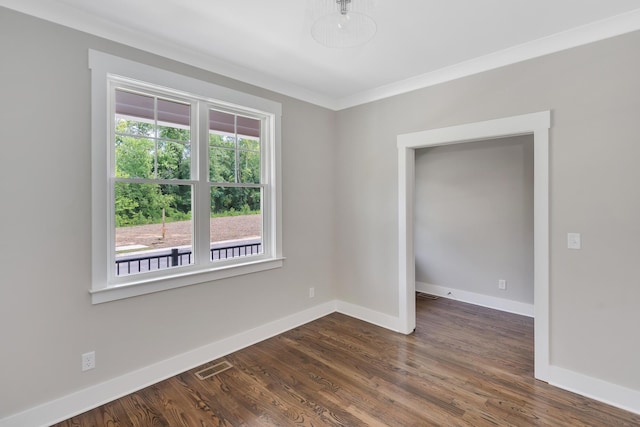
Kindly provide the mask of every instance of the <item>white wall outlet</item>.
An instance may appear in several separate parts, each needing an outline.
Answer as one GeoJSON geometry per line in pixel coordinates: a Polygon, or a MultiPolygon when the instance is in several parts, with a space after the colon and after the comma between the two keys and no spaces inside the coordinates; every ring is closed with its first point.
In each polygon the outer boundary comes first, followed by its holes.
{"type": "Polygon", "coordinates": [[[502,279],[501,278],[498,282],[498,286],[500,290],[506,290],[506,280],[502,279]]]}
{"type": "Polygon", "coordinates": [[[309,290],[309,298],[314,298],[315,296],[315,289],[314,287],[310,287],[309,290]]]}
{"type": "Polygon", "coordinates": [[[568,249],[581,249],[581,234],[579,233],[568,233],[567,236],[567,245],[568,249]]]}
{"type": "Polygon", "coordinates": [[[82,354],[81,358],[82,360],[82,371],[85,371],[90,370],[95,368],[95,351],[93,351],[86,353],[82,354]]]}

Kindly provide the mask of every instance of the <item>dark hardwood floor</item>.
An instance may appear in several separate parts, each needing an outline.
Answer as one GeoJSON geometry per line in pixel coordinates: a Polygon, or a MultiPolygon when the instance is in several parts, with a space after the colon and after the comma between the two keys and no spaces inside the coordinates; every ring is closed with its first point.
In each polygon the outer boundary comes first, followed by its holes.
{"type": "Polygon", "coordinates": [[[533,379],[533,319],[444,299],[430,300],[418,298],[417,303],[417,328],[414,335],[404,336],[340,314],[333,314],[154,385],[56,425],[60,427],[95,426],[322,426],[530,426],[640,426],[640,416],[553,387],[533,379]],[[206,380],[196,379],[195,372],[223,360],[233,364],[232,368],[206,380]]]}

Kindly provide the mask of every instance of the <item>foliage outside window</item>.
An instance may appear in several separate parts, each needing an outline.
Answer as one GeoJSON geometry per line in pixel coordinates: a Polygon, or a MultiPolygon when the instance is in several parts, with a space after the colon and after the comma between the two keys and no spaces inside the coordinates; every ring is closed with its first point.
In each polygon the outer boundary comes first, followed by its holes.
{"type": "Polygon", "coordinates": [[[94,193],[102,193],[105,204],[94,194],[94,245],[92,294],[95,303],[281,266],[277,188],[279,104],[97,52],[90,51],[90,65],[92,72],[94,193]],[[218,92],[226,97],[249,101],[248,106],[213,97],[218,92]],[[108,66],[126,70],[132,75],[109,72],[108,66]],[[151,76],[159,82],[144,82],[136,74],[151,76]],[[105,127],[100,120],[100,109],[109,117],[105,127]],[[193,87],[203,87],[203,93],[194,94],[193,87]],[[98,224],[104,220],[108,224],[103,232],[98,224]],[[251,104],[268,107],[263,111],[251,104]],[[99,134],[105,130],[106,138],[99,134]]]}

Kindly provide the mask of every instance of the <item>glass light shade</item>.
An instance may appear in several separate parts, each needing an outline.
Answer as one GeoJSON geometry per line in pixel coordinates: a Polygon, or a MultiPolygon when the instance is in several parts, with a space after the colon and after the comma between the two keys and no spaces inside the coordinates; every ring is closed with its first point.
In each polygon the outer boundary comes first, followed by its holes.
{"type": "Polygon", "coordinates": [[[332,48],[346,48],[355,47],[363,44],[370,40],[375,35],[377,28],[375,21],[367,15],[361,13],[350,11],[344,15],[337,11],[325,15],[316,20],[311,29],[312,37],[319,43],[332,48]]]}

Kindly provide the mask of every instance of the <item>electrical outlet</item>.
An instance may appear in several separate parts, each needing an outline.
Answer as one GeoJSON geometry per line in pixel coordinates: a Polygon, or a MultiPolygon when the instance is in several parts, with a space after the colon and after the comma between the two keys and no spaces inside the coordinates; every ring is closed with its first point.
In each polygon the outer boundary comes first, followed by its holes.
{"type": "Polygon", "coordinates": [[[567,247],[570,249],[581,249],[581,234],[579,233],[568,233],[567,236],[567,247]]]}
{"type": "Polygon", "coordinates": [[[95,351],[93,351],[86,353],[82,354],[81,358],[82,360],[82,371],[85,371],[90,370],[95,368],[95,351]]]}
{"type": "Polygon", "coordinates": [[[500,290],[506,290],[506,280],[502,279],[501,278],[498,282],[498,286],[500,290]]]}
{"type": "Polygon", "coordinates": [[[310,287],[309,290],[309,298],[314,298],[315,296],[315,289],[314,287],[310,287]]]}

